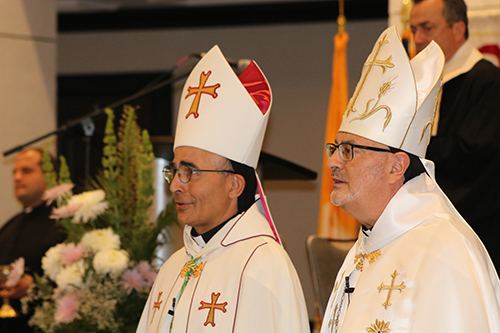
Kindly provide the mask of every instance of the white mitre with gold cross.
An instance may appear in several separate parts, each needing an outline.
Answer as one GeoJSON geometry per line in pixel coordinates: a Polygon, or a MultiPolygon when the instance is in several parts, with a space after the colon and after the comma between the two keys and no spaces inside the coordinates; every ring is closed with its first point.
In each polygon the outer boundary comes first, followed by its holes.
{"type": "Polygon", "coordinates": [[[380,36],[364,65],[361,78],[343,116],[343,120],[339,131],[355,134],[369,139],[413,154],[423,158],[430,139],[432,123],[438,102],[438,97],[441,87],[442,72],[445,60],[442,52],[438,45],[433,41],[422,51],[410,61],[395,26],[385,30],[380,36]]]}
{"type": "Polygon", "coordinates": [[[256,168],[260,153],[266,128],[270,113],[272,98],[270,87],[266,78],[256,63],[252,61],[242,74],[237,76],[225,58],[217,44],[200,60],[190,74],[183,88],[179,110],[174,145],[174,149],[180,146],[189,146],[199,148],[222,156],[237,162],[256,168]]]}

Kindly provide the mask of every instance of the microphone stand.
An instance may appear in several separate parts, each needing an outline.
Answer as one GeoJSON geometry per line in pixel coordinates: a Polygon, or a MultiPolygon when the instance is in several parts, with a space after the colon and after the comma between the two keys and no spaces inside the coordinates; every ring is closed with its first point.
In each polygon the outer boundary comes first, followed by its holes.
{"type": "MultiPolygon", "coordinates": [[[[95,128],[93,120],[105,114],[105,109],[110,108],[112,109],[118,106],[120,106],[149,93],[167,85],[171,84],[188,76],[190,72],[188,72],[157,83],[153,82],[133,94],[108,105],[102,109],[96,106],[94,111],[84,116],[70,121],[54,130],[32,140],[3,152],[4,157],[9,155],[48,137],[52,135],[57,135],[77,126],[81,125],[84,131],[86,148],[85,153],[86,162],[85,171],[85,177],[89,175],[90,139],[94,132],[95,128]]],[[[196,54],[191,54],[178,61],[173,69],[166,71],[169,74],[179,67],[191,58],[200,56],[196,54]]]]}

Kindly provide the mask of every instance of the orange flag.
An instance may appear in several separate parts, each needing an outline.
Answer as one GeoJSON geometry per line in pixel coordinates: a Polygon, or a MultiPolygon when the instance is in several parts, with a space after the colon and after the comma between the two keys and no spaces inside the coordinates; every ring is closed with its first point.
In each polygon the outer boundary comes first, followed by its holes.
{"type": "MultiPolygon", "coordinates": [[[[329,108],[326,126],[325,139],[325,143],[334,143],[336,134],[340,126],[344,112],[347,106],[348,100],[347,50],[347,46],[349,38],[346,32],[335,34],[334,41],[334,50],[332,70],[332,84],[329,103],[329,108]]],[[[346,213],[339,207],[333,205],[330,200],[330,196],[332,189],[331,170],[328,169],[326,165],[327,160],[326,151],[324,150],[321,186],[320,205],[318,229],[318,235],[329,238],[342,239],[356,239],[359,224],[354,218],[346,213]]]]}

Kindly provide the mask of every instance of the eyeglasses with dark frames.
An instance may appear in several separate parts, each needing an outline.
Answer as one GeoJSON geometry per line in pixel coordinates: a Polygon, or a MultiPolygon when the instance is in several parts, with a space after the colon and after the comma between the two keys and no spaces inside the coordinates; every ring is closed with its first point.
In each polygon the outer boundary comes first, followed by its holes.
{"type": "Polygon", "coordinates": [[[191,179],[192,175],[201,172],[207,172],[230,173],[236,173],[232,170],[206,170],[196,169],[186,165],[181,164],[179,168],[176,168],[173,166],[168,165],[163,168],[163,176],[166,181],[171,184],[176,174],[180,175],[179,176],[179,180],[183,183],[187,184],[191,179]]]}
{"type": "Polygon", "coordinates": [[[335,144],[333,143],[327,143],[325,146],[328,159],[334,154],[337,149],[339,149],[339,154],[341,158],[344,162],[348,162],[353,160],[354,156],[354,148],[364,149],[373,151],[393,153],[393,151],[388,149],[381,148],[361,145],[346,143],[335,144]]]}

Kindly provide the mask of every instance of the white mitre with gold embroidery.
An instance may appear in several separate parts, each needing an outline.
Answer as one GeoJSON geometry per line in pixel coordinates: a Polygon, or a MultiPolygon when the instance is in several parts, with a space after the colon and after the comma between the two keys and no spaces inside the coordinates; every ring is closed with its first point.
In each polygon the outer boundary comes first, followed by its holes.
{"type": "Polygon", "coordinates": [[[202,149],[222,156],[237,162],[256,168],[271,108],[271,92],[270,87],[264,75],[253,60],[242,74],[238,77],[230,66],[217,45],[216,45],[200,60],[190,74],[184,86],[182,93],[175,136],[174,149],[180,146],[190,146],[202,149]]]}
{"type": "Polygon", "coordinates": [[[375,45],[364,66],[360,80],[344,114],[339,131],[355,134],[369,139],[413,154],[423,158],[430,139],[432,122],[438,101],[438,97],[441,87],[442,70],[445,62],[443,53],[437,44],[433,41],[422,51],[410,61],[405,50],[400,37],[395,27],[390,27],[381,34],[375,45]]]}

